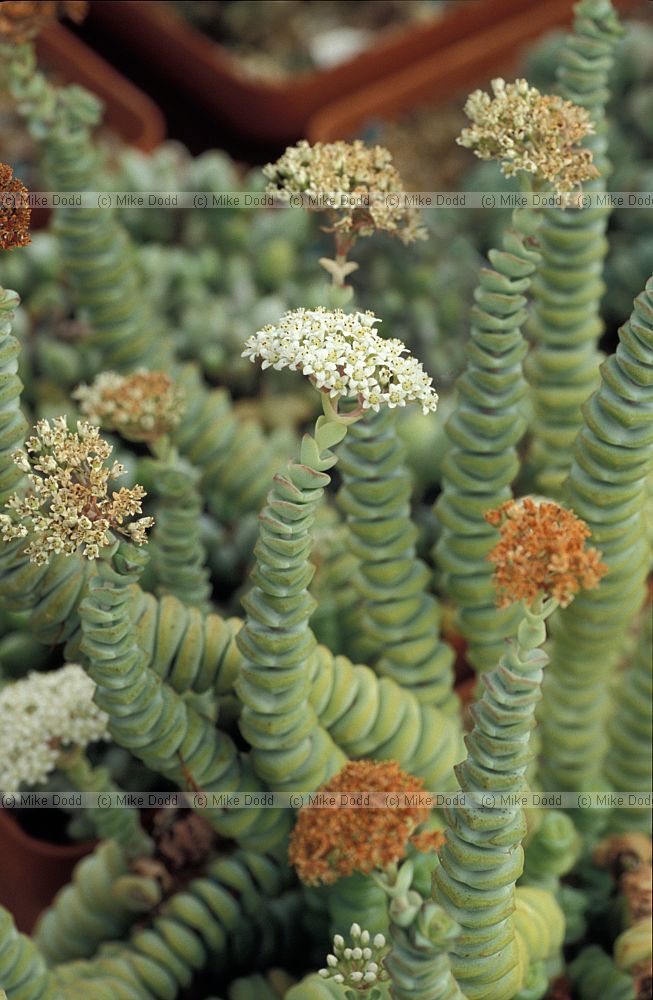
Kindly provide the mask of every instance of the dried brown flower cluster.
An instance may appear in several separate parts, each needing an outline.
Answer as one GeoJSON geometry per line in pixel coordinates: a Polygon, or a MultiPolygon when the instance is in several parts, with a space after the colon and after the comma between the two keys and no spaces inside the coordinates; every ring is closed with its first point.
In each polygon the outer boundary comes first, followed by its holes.
{"type": "Polygon", "coordinates": [[[293,147],[289,147],[276,163],[267,165],[263,172],[270,182],[267,191],[289,202],[294,194],[303,196],[303,203],[310,210],[327,213],[330,224],[327,230],[353,237],[371,235],[376,231],[385,231],[400,238],[405,245],[426,237],[426,231],[421,225],[418,211],[406,204],[401,177],[393,165],[390,151],[380,146],[368,147],[360,140],[350,143],[341,141],[311,145],[305,139],[293,147]]]}
{"type": "Polygon", "coordinates": [[[175,873],[196,868],[203,864],[215,853],[216,843],[216,835],[214,829],[200,813],[173,811],[162,809],[154,815],[153,834],[156,844],[156,851],[170,872],[175,873]]]}
{"type": "Polygon", "coordinates": [[[636,1000],[650,1000],[653,996],[653,962],[649,960],[633,971],[633,985],[636,1000]]]}
{"type": "Polygon", "coordinates": [[[29,229],[31,210],[26,200],[28,192],[26,188],[19,179],[14,177],[12,168],[4,163],[0,163],[0,248],[7,249],[26,245],[30,243],[29,229]]]}
{"type": "Polygon", "coordinates": [[[615,834],[605,838],[595,848],[593,852],[593,860],[600,867],[609,869],[615,878],[619,878],[624,872],[636,870],[644,866],[651,865],[653,857],[653,847],[650,837],[642,833],[635,833],[615,834]]]}
{"type": "Polygon", "coordinates": [[[5,39],[17,43],[28,41],[37,35],[47,22],[59,17],[67,17],[76,23],[80,23],[86,15],[88,8],[88,0],[3,0],[0,4],[0,39],[5,39]]]}
{"type": "Polygon", "coordinates": [[[617,882],[619,890],[626,900],[629,925],[652,916],[653,910],[653,874],[652,863],[653,851],[651,839],[644,834],[636,832],[609,836],[599,843],[593,853],[593,859],[598,866],[609,870],[617,882]]]}
{"type": "Polygon", "coordinates": [[[503,174],[511,176],[520,171],[525,171],[551,183],[557,194],[565,194],[579,187],[583,181],[598,176],[598,170],[592,162],[592,151],[577,145],[595,130],[586,110],[558,96],[542,94],[522,78],[509,85],[500,78],[492,81],[493,97],[479,89],[469,96],[464,111],[473,124],[462,131],[457,143],[473,150],[479,158],[500,160],[503,174]]]}
{"type": "MultiPolygon", "coordinates": [[[[398,808],[350,808],[346,806],[335,808],[302,808],[291,837],[289,857],[301,880],[308,885],[328,884],[356,872],[368,873],[377,868],[384,868],[403,857],[409,840],[417,826],[428,818],[428,809],[416,805],[398,808]]],[[[365,792],[410,794],[424,792],[424,786],[421,780],[403,771],[395,761],[377,761],[362,760],[348,762],[339,773],[319,790],[325,794],[334,793],[338,796],[365,792]]]]}
{"type": "Polygon", "coordinates": [[[109,532],[114,529],[139,545],[147,541],[146,531],[154,524],[152,517],[142,517],[128,524],[127,520],[142,512],[141,502],[146,493],[140,485],[109,493],[109,481],[124,474],[125,468],[115,461],[111,467],[104,465],[113,448],[99,436],[98,428],[84,422],[77,423],[77,433],[68,429],[66,416],[61,416],[52,421],[42,420],[37,423],[35,436],[28,439],[24,450],[14,455],[15,464],[26,473],[31,487],[25,495],[13,494],[5,504],[11,513],[0,515],[0,533],[5,541],[32,536],[25,550],[32,562],[45,565],[53,554],[72,554],[81,546],[83,555],[89,559],[97,558],[101,548],[110,543],[109,532]]]}
{"type": "Polygon", "coordinates": [[[585,540],[591,535],[587,525],[573,513],[553,502],[536,502],[528,497],[519,501],[510,500],[485,515],[487,522],[499,528],[501,539],[487,556],[495,565],[493,580],[497,590],[497,603],[501,608],[522,599],[530,604],[540,592],[549,595],[563,607],[567,606],[581,587],[589,589],[597,586],[608,567],[600,562],[600,552],[594,548],[585,549],[585,540]]]}
{"type": "Polygon", "coordinates": [[[133,441],[154,441],[168,433],[179,423],[183,412],[184,392],[167,375],[160,371],[139,370],[131,374],[121,375],[115,372],[104,372],[97,376],[92,385],[81,385],[73,393],[73,397],[80,401],[80,409],[90,420],[108,430],[118,431],[124,438],[133,441]]]}

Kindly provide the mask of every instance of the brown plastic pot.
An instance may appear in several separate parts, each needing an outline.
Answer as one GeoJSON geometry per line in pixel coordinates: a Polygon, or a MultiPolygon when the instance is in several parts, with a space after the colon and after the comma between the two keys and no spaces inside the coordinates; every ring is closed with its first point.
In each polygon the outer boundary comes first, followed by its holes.
{"type": "Polygon", "coordinates": [[[383,35],[375,45],[354,58],[329,69],[299,74],[283,82],[266,82],[250,79],[239,70],[237,58],[164,7],[151,0],[93,0],[91,18],[153,65],[209,111],[244,134],[259,140],[292,141],[303,136],[310,118],[327,105],[435,53],[441,53],[467,37],[477,37],[517,11],[537,10],[550,6],[537,0],[456,0],[440,19],[429,25],[408,26],[383,35]]]}
{"type": "Polygon", "coordinates": [[[70,880],[71,873],[77,862],[92,851],[95,845],[94,841],[62,846],[53,844],[34,838],[23,831],[10,812],[0,809],[0,903],[12,913],[18,929],[26,933],[31,931],[38,916],[52,900],[57,891],[70,880]]]}
{"type": "Polygon", "coordinates": [[[105,104],[104,123],[126,143],[146,152],[153,150],[164,140],[166,129],[165,120],[161,111],[153,101],[69,31],[57,23],[53,23],[41,32],[37,41],[38,60],[55,72],[58,77],[66,83],[80,84],[98,96],[105,104]]]}
{"type": "MultiPolygon", "coordinates": [[[[464,94],[497,73],[508,78],[528,44],[549,29],[571,24],[575,0],[546,0],[545,3],[517,5],[519,12],[502,19],[487,29],[457,40],[446,48],[365,87],[341,101],[335,102],[315,114],[308,124],[306,137],[312,142],[325,142],[351,138],[370,121],[393,120],[422,105],[436,106],[464,94]]],[[[616,5],[623,10],[635,7],[639,0],[616,0],[616,5]]]]}

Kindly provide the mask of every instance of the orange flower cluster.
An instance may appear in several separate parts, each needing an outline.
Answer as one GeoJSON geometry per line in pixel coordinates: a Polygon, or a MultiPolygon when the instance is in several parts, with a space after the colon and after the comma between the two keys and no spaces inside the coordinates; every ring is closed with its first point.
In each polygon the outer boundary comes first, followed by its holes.
{"type": "Polygon", "coordinates": [[[9,249],[19,246],[23,246],[31,242],[28,230],[31,216],[31,210],[23,197],[29,193],[21,181],[14,177],[11,167],[4,163],[0,163],[0,248],[9,249]]]}
{"type": "Polygon", "coordinates": [[[487,557],[495,564],[493,581],[497,589],[497,603],[501,608],[520,600],[530,603],[541,592],[551,596],[563,607],[567,606],[581,587],[589,589],[597,586],[608,567],[600,562],[600,552],[595,548],[585,548],[585,540],[591,535],[588,526],[573,513],[552,502],[536,502],[529,497],[519,501],[510,500],[485,515],[487,522],[499,528],[501,538],[487,557]]]}
{"type": "Polygon", "coordinates": [[[88,9],[88,0],[3,0],[0,4],[0,38],[16,43],[23,43],[35,37],[47,22],[56,17],[67,17],[77,23],[83,21],[88,9]]]}
{"type": "Polygon", "coordinates": [[[445,834],[443,830],[426,830],[416,834],[410,838],[411,844],[421,853],[427,854],[432,853],[437,853],[443,845],[445,841],[445,834]]]}
{"type": "MultiPolygon", "coordinates": [[[[329,884],[357,872],[369,873],[376,868],[383,868],[403,858],[410,835],[428,816],[428,809],[416,805],[397,808],[358,808],[354,807],[316,808],[306,807],[301,810],[291,837],[289,857],[301,880],[307,885],[329,884]]],[[[368,792],[410,794],[425,792],[422,780],[404,772],[395,761],[377,761],[362,760],[348,762],[340,772],[320,789],[322,793],[341,795],[368,792]]]]}

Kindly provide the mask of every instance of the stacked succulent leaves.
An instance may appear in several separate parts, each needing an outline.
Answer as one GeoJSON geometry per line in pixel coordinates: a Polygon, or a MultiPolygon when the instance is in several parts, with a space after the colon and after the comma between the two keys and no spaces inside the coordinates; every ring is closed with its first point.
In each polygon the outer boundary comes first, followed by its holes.
{"type": "MultiPolygon", "coordinates": [[[[151,551],[115,537],[91,563],[78,552],[30,562],[21,537],[5,542],[0,553],[0,594],[20,650],[35,642],[55,647],[90,676],[112,739],[142,776],[193,793],[204,847],[176,869],[128,808],[88,816],[103,840],[42,917],[32,940],[17,933],[8,914],[0,910],[0,984],[10,1000],[177,997],[205,968],[230,999],[288,996],[288,1000],[344,996],[343,989],[408,1000],[505,1000],[542,997],[561,968],[563,939],[584,945],[570,972],[584,997],[600,964],[613,995],[634,983],[630,968],[586,940],[584,915],[601,909],[588,852],[603,823],[623,833],[647,827],[641,812],[546,814],[535,821],[520,810],[477,805],[430,816],[403,854],[316,889],[301,888],[286,861],[293,810],[211,805],[214,794],[315,791],[354,759],[400,768],[427,790],[521,794],[535,747],[530,735],[545,665],[544,696],[538,710],[543,743],[536,780],[549,790],[649,789],[650,607],[642,612],[650,555],[645,516],[653,451],[653,278],[620,331],[617,351],[597,370],[604,215],[591,209],[541,217],[521,210],[480,275],[466,355],[445,432],[430,438],[446,451],[416,477],[417,491],[436,488],[438,599],[432,594],[427,563],[430,533],[411,517],[411,453],[393,409],[334,411],[333,399],[298,446],[294,427],[315,414],[315,392],[294,373],[280,373],[267,411],[265,381],[239,358],[243,340],[293,305],[330,307],[347,301],[348,288],[324,286],[268,216],[260,222],[265,245],[255,260],[256,280],[270,294],[255,306],[241,267],[251,237],[237,213],[187,216],[184,235],[219,303],[244,298],[255,324],[239,330],[236,307],[213,343],[202,342],[204,291],[183,252],[164,252],[168,220],[132,218],[138,249],[119,216],[99,208],[56,210],[51,236],[14,250],[5,270],[25,283],[30,314],[17,313],[17,294],[3,290],[0,301],[0,492],[3,502],[26,483],[12,456],[23,444],[28,422],[21,409],[20,337],[33,322],[37,343],[21,345],[29,418],[75,411],[69,392],[81,381],[112,370],[118,379],[157,366],[180,388],[180,418],[161,431],[148,456],[114,425],[116,456],[154,497],[151,551]],[[499,535],[488,511],[508,501],[524,468],[539,489],[553,490],[586,523],[608,569],[605,579],[555,612],[546,656],[544,620],[554,608],[530,600],[499,609],[488,556],[499,535]],[[453,610],[485,687],[465,742],[449,646],[440,628],[453,610]],[[352,924],[353,948],[337,943],[332,974],[295,981],[325,947],[329,920],[339,936],[352,924]],[[314,548],[319,505],[326,505],[341,540],[314,548]],[[337,648],[318,644],[311,625],[316,593],[330,611],[320,621],[321,635],[338,635],[337,648]],[[554,373],[560,373],[561,405],[541,421],[554,373]],[[232,980],[239,973],[280,966],[294,974],[232,980]],[[274,412],[283,393],[290,393],[297,418],[284,421],[274,412]],[[535,349],[530,352],[521,331],[533,298],[535,349]],[[378,922],[390,941],[363,955],[378,922]],[[537,423],[529,428],[522,400],[531,396],[537,423]],[[340,455],[338,502],[328,474],[340,455]],[[38,341],[50,310],[60,326],[38,341]],[[259,399],[233,401],[223,381],[240,396],[260,389],[259,399]],[[67,287],[62,293],[54,254],[60,257],[67,287]],[[343,538],[351,574],[343,581],[343,538]],[[345,581],[349,608],[336,600],[345,581]],[[239,592],[253,566],[247,596],[239,592]]],[[[90,130],[100,117],[98,103],[80,88],[56,89],[37,71],[29,45],[7,52],[10,88],[42,153],[44,174],[53,190],[97,190],[102,175],[90,130]]],[[[580,0],[575,31],[561,57],[565,93],[598,117],[597,166],[606,171],[600,120],[619,26],[608,0],[580,0]]],[[[72,747],[57,764],[73,788],[111,794],[122,780],[72,747]]],[[[224,188],[234,182],[224,158],[204,157],[191,167],[193,183],[224,188]]],[[[308,247],[313,230],[295,221],[297,246],[308,247]]],[[[333,285],[349,272],[341,243],[333,285]]],[[[7,680],[21,673],[20,656],[8,657],[7,680]]],[[[135,159],[133,171],[158,169],[135,159]]]]}

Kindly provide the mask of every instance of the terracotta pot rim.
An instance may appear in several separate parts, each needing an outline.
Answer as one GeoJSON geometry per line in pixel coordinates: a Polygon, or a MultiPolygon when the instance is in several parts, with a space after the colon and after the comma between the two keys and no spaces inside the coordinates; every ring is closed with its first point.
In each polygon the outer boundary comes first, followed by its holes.
{"type": "Polygon", "coordinates": [[[96,846],[97,840],[84,841],[67,845],[54,844],[34,837],[24,831],[18,822],[11,816],[11,812],[3,808],[0,811],[0,836],[9,837],[22,848],[38,857],[57,858],[64,860],[75,860],[86,854],[96,846]]]}
{"type": "MultiPolygon", "coordinates": [[[[504,74],[515,62],[524,46],[535,41],[541,34],[556,27],[569,26],[573,16],[573,0],[547,0],[547,3],[533,5],[521,4],[517,12],[500,19],[492,26],[454,42],[441,51],[437,51],[365,86],[355,92],[324,107],[309,119],[306,135],[310,142],[325,142],[348,138],[367,121],[378,119],[392,119],[421,105],[437,106],[458,94],[464,93],[496,72],[504,74]]],[[[639,0],[615,0],[616,6],[623,10],[635,7],[639,0]]]]}
{"type": "Polygon", "coordinates": [[[49,64],[66,82],[82,85],[99,97],[105,106],[105,120],[108,126],[129,144],[146,152],[151,151],[161,144],[166,134],[165,116],[155,102],[77,37],[55,21],[42,31],[37,41],[37,50],[39,57],[49,64]]]}
{"type": "Polygon", "coordinates": [[[192,26],[151,0],[120,0],[119,14],[116,0],[94,0],[92,14],[102,26],[128,45],[134,46],[138,37],[138,50],[197,100],[246,134],[260,139],[293,141],[300,137],[312,115],[328,105],[433,53],[442,52],[465,37],[476,37],[525,7],[538,6],[538,0],[461,0],[440,18],[429,24],[407,25],[389,33],[385,39],[336,66],[299,73],[283,81],[262,81],[249,78],[237,69],[237,57],[192,26]]]}

